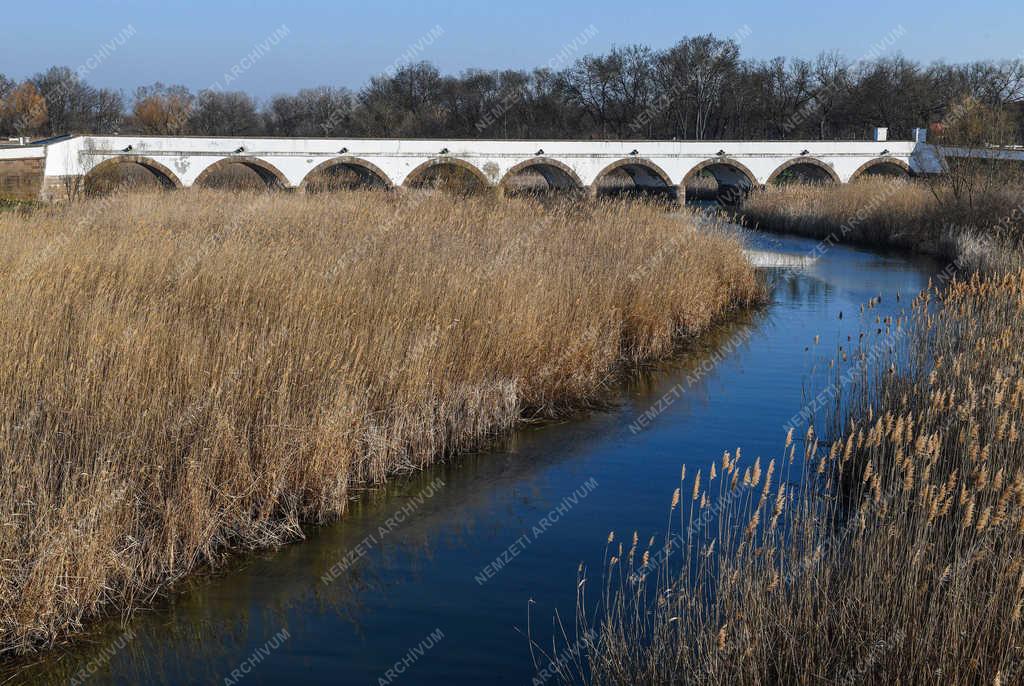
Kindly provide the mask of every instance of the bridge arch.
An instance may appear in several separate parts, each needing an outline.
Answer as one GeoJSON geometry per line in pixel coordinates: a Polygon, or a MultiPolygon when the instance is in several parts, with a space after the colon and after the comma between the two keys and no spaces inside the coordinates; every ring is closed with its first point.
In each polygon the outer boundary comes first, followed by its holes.
{"type": "Polygon", "coordinates": [[[548,157],[536,157],[522,162],[513,166],[504,176],[498,185],[504,193],[514,193],[520,191],[513,186],[518,176],[527,171],[534,171],[543,178],[549,190],[558,190],[579,191],[584,188],[584,184],[576,172],[568,165],[548,157]]]}
{"type": "Polygon", "coordinates": [[[82,183],[86,192],[96,191],[95,186],[106,172],[114,172],[120,165],[131,165],[140,167],[150,173],[155,180],[166,189],[172,189],[182,188],[183,184],[175,173],[164,165],[148,157],[131,155],[118,155],[101,161],[84,174],[82,183]]]}
{"type": "Polygon", "coordinates": [[[748,192],[759,185],[755,176],[751,170],[741,163],[729,157],[721,156],[705,160],[697,164],[687,172],[681,185],[684,189],[693,183],[699,174],[704,172],[713,176],[718,185],[716,196],[719,203],[725,205],[733,205],[741,201],[748,192]]]}
{"type": "Polygon", "coordinates": [[[668,174],[658,165],[648,159],[634,156],[618,160],[608,165],[596,175],[592,185],[592,192],[593,196],[612,195],[628,191],[661,194],[674,194],[676,188],[668,174]],[[616,176],[624,175],[633,183],[632,188],[621,186],[617,187],[609,186],[608,182],[616,176]]]}
{"type": "Polygon", "coordinates": [[[315,192],[318,178],[335,169],[344,169],[354,172],[359,178],[358,185],[364,187],[382,187],[390,190],[395,186],[388,175],[377,166],[370,162],[360,158],[348,156],[338,156],[325,161],[315,167],[306,174],[299,186],[300,191],[315,192]]]}
{"type": "MultiPolygon", "coordinates": [[[[473,179],[471,186],[478,185],[481,190],[491,187],[490,179],[476,166],[466,161],[457,158],[441,157],[429,159],[408,173],[403,183],[403,187],[410,188],[421,188],[429,186],[433,183],[439,183],[451,182],[451,178],[445,179],[442,175],[447,171],[450,175],[453,170],[461,170],[465,178],[473,179]]],[[[472,192],[475,188],[455,188],[454,183],[451,189],[461,192],[472,192]]]]}
{"type": "Polygon", "coordinates": [[[193,186],[201,187],[210,185],[210,180],[217,173],[230,169],[232,165],[241,165],[255,172],[268,189],[275,190],[288,189],[290,185],[286,177],[277,167],[261,159],[252,157],[227,157],[211,164],[204,169],[193,182],[193,186]]]}
{"type": "Polygon", "coordinates": [[[878,175],[904,177],[908,177],[912,175],[912,171],[908,163],[898,158],[885,156],[877,158],[864,163],[851,175],[850,181],[854,181],[864,176],[878,175]]]}
{"type": "Polygon", "coordinates": [[[778,167],[767,179],[766,185],[783,181],[787,172],[803,176],[805,180],[816,182],[840,183],[840,178],[831,166],[815,158],[807,156],[800,156],[787,161],[778,167]]]}

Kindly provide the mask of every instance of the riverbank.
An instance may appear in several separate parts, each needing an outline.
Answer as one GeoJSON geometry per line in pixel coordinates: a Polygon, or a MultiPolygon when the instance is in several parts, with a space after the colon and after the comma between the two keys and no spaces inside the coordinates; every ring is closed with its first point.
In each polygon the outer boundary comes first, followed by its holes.
{"type": "Polygon", "coordinates": [[[760,300],[761,290],[735,239],[645,205],[583,204],[544,209],[530,202],[356,193],[315,197],[188,192],[114,196],[67,208],[0,215],[0,278],[5,296],[0,353],[2,386],[15,391],[0,399],[3,418],[0,552],[6,565],[0,596],[0,647],[20,653],[67,637],[99,614],[135,609],[196,568],[216,564],[233,550],[270,547],[301,537],[301,523],[334,520],[361,490],[458,452],[486,444],[524,419],[554,417],[601,403],[608,381],[627,367],[666,355],[730,313],[760,300]]]}
{"type": "Polygon", "coordinates": [[[875,249],[895,249],[956,262],[971,271],[1004,272],[1024,266],[1020,257],[1024,247],[1024,186],[1014,183],[995,185],[979,180],[973,182],[982,189],[975,198],[956,197],[946,184],[888,178],[865,178],[845,185],[789,184],[770,186],[753,192],[744,202],[740,212],[744,225],[761,230],[792,233],[834,243],[847,243],[875,249]]]}
{"type": "Polygon", "coordinates": [[[825,389],[815,388],[807,405],[838,408],[826,426],[809,424],[796,413],[778,459],[752,459],[729,453],[700,472],[683,476],[671,502],[670,530],[643,546],[643,538],[609,546],[605,587],[596,623],[581,615],[583,631],[600,631],[579,662],[563,669],[562,681],[598,684],[669,683],[804,683],[811,675],[825,683],[1018,683],[1024,678],[1021,621],[1024,608],[1024,355],[1024,272],[1009,269],[1021,260],[1012,222],[992,222],[990,207],[963,223],[948,223],[942,231],[930,229],[927,218],[935,209],[920,187],[874,181],[845,189],[794,187],[768,191],[745,210],[778,228],[826,239],[831,235],[891,247],[950,250],[952,265],[932,288],[910,300],[905,316],[875,317],[876,299],[863,303],[861,338],[839,346],[830,365],[834,379],[825,389]],[[977,238],[995,238],[1006,253],[966,250],[977,238]],[[957,266],[962,261],[978,271],[969,276],[957,266]],[[868,202],[884,192],[886,202],[868,202]],[[824,194],[839,191],[831,203],[824,194]]]}

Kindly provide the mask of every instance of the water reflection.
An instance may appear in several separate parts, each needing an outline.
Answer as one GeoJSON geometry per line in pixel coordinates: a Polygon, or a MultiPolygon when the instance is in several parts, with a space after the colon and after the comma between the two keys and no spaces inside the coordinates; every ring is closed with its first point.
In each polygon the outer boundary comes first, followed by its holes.
{"type": "MultiPolygon", "coordinates": [[[[572,616],[577,565],[600,565],[608,530],[643,537],[663,533],[668,503],[682,463],[699,467],[740,445],[747,456],[771,457],[781,452],[784,425],[800,407],[810,387],[824,382],[831,353],[872,323],[874,315],[896,314],[901,307],[893,295],[916,293],[937,270],[934,264],[836,247],[811,262],[795,259],[814,250],[814,241],[744,233],[748,249],[776,262],[772,305],[721,328],[680,359],[638,372],[623,383],[617,401],[606,411],[556,424],[527,426],[484,453],[469,455],[366,495],[339,524],[308,532],[308,541],[271,554],[251,555],[215,577],[191,580],[163,607],[137,614],[129,626],[136,637],[108,659],[87,679],[90,684],[220,683],[284,628],[290,637],[252,666],[243,683],[373,683],[436,628],[445,636],[407,668],[405,682],[419,684],[527,684],[533,676],[526,639],[527,613],[532,608],[534,633],[543,644],[554,610],[572,616]],[[590,478],[597,486],[538,535],[534,527],[590,478]],[[883,303],[862,324],[859,306],[881,294],[883,303]],[[387,519],[415,502],[417,507],[401,524],[388,529],[387,519]],[[500,558],[504,569],[480,583],[480,570],[500,558]],[[445,483],[433,497],[416,499],[438,478],[445,483]],[[514,554],[508,553],[518,539],[528,541],[514,554]],[[637,417],[654,414],[638,431],[637,417]]],[[[64,684],[125,630],[113,621],[91,633],[88,641],[40,664],[21,668],[13,683],[64,684]]]]}

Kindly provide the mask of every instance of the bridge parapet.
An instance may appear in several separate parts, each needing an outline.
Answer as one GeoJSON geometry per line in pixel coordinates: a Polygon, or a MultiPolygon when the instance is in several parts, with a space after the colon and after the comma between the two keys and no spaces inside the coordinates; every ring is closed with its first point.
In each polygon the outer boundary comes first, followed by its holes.
{"type": "Polygon", "coordinates": [[[82,135],[47,142],[42,146],[0,149],[0,185],[3,181],[3,159],[44,159],[43,180],[38,184],[40,197],[54,197],[69,179],[81,179],[111,161],[139,163],[168,186],[187,188],[203,181],[214,169],[238,162],[256,170],[267,183],[286,188],[306,188],[310,175],[334,163],[353,166],[376,175],[385,186],[398,187],[412,183],[423,170],[438,165],[453,165],[469,171],[485,185],[498,186],[517,173],[532,169],[549,181],[595,189],[613,175],[644,188],[680,186],[701,171],[712,174],[721,185],[745,187],[770,183],[787,170],[798,166],[817,167],[824,180],[847,182],[877,164],[892,163],[913,174],[941,172],[934,158],[921,153],[922,143],[905,141],[560,141],[237,138],[82,135]]]}

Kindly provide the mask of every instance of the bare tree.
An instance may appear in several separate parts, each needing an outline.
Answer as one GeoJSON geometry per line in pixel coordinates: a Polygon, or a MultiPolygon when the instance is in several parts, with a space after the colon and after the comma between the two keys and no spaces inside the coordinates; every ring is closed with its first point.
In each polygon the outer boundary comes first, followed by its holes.
{"type": "Polygon", "coordinates": [[[222,136],[239,135],[258,135],[262,130],[260,119],[254,99],[247,94],[240,92],[224,92],[205,90],[200,93],[189,119],[189,127],[193,132],[204,135],[222,136]]]}
{"type": "Polygon", "coordinates": [[[43,132],[48,122],[47,105],[45,100],[31,82],[25,82],[8,91],[0,102],[0,117],[6,124],[12,132],[20,136],[36,135],[43,132]]]}
{"type": "Polygon", "coordinates": [[[312,137],[330,135],[335,136],[351,133],[353,128],[352,115],[354,107],[354,98],[348,90],[343,88],[324,87],[300,90],[296,95],[280,95],[273,98],[263,113],[264,126],[267,133],[272,135],[312,137]]]}
{"type": "Polygon", "coordinates": [[[433,136],[444,135],[446,126],[439,98],[443,81],[436,67],[425,62],[403,65],[392,74],[384,74],[374,77],[359,94],[360,106],[355,118],[362,130],[368,135],[401,136],[433,136]]]}
{"type": "Polygon", "coordinates": [[[76,72],[66,67],[52,67],[45,72],[36,75],[30,80],[46,102],[48,117],[48,134],[56,134],[70,132],[114,132],[120,126],[123,116],[123,97],[115,91],[96,89],[82,80],[76,72]]]}
{"type": "Polygon", "coordinates": [[[0,136],[6,136],[14,133],[13,126],[13,122],[10,118],[6,110],[6,101],[8,97],[17,85],[17,83],[0,72],[0,136]]]}
{"type": "MultiPolygon", "coordinates": [[[[803,139],[808,138],[862,138],[872,126],[888,126],[893,137],[909,137],[912,128],[931,126],[947,116],[949,103],[968,98],[1002,110],[1011,123],[1012,139],[1020,141],[1024,135],[1024,63],[1020,60],[924,65],[897,55],[852,63],[838,52],[823,53],[812,61],[777,58],[765,61],[742,59],[737,42],[708,35],[685,38],[666,50],[656,51],[641,45],[617,47],[604,54],[582,56],[568,65],[533,70],[470,70],[446,77],[428,62],[400,65],[376,76],[356,95],[343,88],[327,86],[274,96],[260,111],[250,95],[209,91],[194,98],[185,87],[157,84],[135,91],[130,129],[161,134],[253,135],[261,132],[292,136],[511,137],[576,138],[638,137],[692,139],[727,138],[803,139]]],[[[117,132],[123,124],[121,93],[93,88],[67,67],[54,67],[29,79],[45,104],[46,119],[33,133],[50,134],[70,131],[117,132]]],[[[14,120],[0,113],[0,132],[14,133],[14,120]]],[[[0,76],[1,99],[18,85],[0,76]]],[[[38,121],[20,116],[18,122],[38,121]]]]}
{"type": "Polygon", "coordinates": [[[822,141],[831,135],[830,118],[843,94],[849,91],[850,85],[850,63],[846,58],[836,51],[820,54],[814,62],[813,73],[815,87],[817,91],[816,108],[818,123],[818,135],[822,141]]]}
{"type": "Polygon", "coordinates": [[[186,132],[195,98],[187,87],[178,85],[167,86],[159,82],[150,86],[138,88],[135,93],[133,108],[133,124],[140,132],[161,135],[178,135],[186,132]]]}
{"type": "Polygon", "coordinates": [[[613,98],[616,65],[612,59],[605,57],[586,56],[580,59],[563,73],[563,84],[568,100],[585,112],[602,138],[607,138],[612,125],[614,104],[613,98]]]}
{"type": "Polygon", "coordinates": [[[941,129],[936,141],[941,150],[948,147],[965,148],[982,151],[990,155],[971,158],[948,156],[943,161],[948,173],[931,185],[934,193],[943,201],[942,193],[947,193],[949,197],[944,199],[955,209],[966,209],[972,215],[998,190],[1005,186],[1011,175],[1020,174],[1012,163],[998,159],[999,149],[1015,141],[1016,127],[1006,106],[990,106],[968,97],[964,101],[951,104],[948,125],[941,129]]]}

